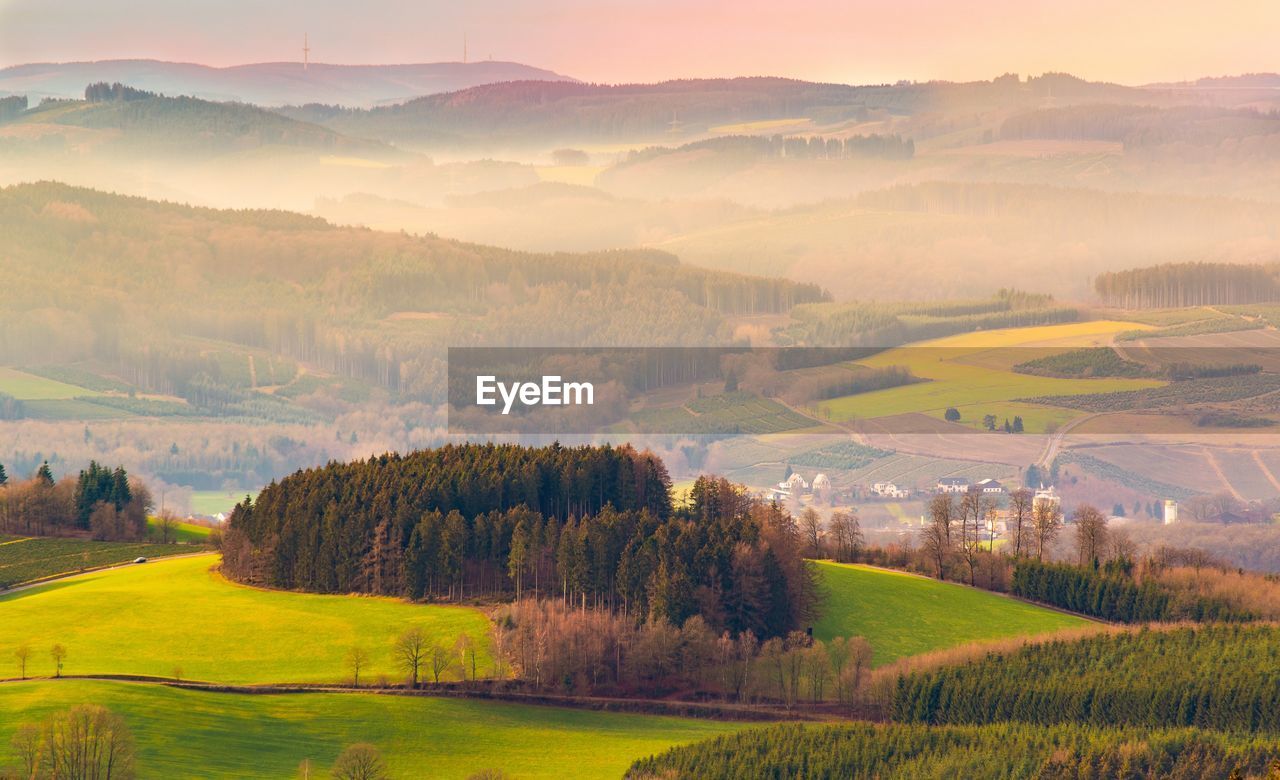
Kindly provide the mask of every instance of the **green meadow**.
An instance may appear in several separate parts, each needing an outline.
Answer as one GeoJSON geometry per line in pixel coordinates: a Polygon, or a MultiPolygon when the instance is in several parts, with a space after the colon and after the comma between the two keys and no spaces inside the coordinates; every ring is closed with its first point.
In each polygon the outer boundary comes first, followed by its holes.
{"type": "Polygon", "coordinates": [[[814,626],[814,636],[824,640],[839,636],[862,636],[874,649],[874,665],[882,665],[905,657],[982,640],[1045,633],[1089,624],[1085,619],[1046,609],[996,594],[910,574],[856,565],[817,561],[821,581],[828,594],[820,620],[814,626]]]}
{"type": "MultiPolygon", "coordinates": [[[[4,676],[15,675],[11,649],[25,643],[34,650],[28,673],[39,676],[53,674],[48,648],[59,642],[68,650],[64,673],[80,675],[121,674],[168,676],[179,666],[185,679],[242,684],[282,682],[340,682],[349,678],[344,657],[357,644],[370,652],[370,663],[361,676],[372,681],[382,674],[395,682],[403,678],[394,665],[391,649],[393,639],[412,626],[420,626],[431,640],[451,645],[464,632],[487,648],[489,621],[482,612],[474,608],[414,604],[392,598],[319,595],[254,589],[229,582],[213,570],[220,558],[210,554],[164,560],[69,578],[0,597],[0,662],[9,665],[4,676]]],[[[481,675],[491,671],[490,654],[484,648],[478,657],[481,675]]]]}
{"type": "Polygon", "coordinates": [[[323,777],[344,745],[370,741],[380,749],[394,778],[464,778],[483,769],[500,769],[517,778],[618,778],[634,760],[680,745],[742,729],[742,724],[457,699],[369,694],[232,694],[180,689],[161,685],[75,680],[0,683],[0,768],[10,761],[10,739],[18,723],[38,720],[53,711],[86,702],[103,705],[124,717],[137,743],[139,778],[293,778],[303,759],[312,761],[313,777],[323,777]]]}
{"type": "Polygon", "coordinates": [[[22,401],[63,401],[85,396],[93,396],[99,394],[88,389],[13,369],[0,367],[0,391],[22,401]]]}
{"type": "MultiPolygon", "coordinates": [[[[171,530],[171,541],[179,543],[196,544],[202,544],[207,542],[212,531],[211,527],[184,521],[177,521],[171,530]]],[[[158,517],[148,517],[148,537],[155,541],[163,536],[158,517]]]]}

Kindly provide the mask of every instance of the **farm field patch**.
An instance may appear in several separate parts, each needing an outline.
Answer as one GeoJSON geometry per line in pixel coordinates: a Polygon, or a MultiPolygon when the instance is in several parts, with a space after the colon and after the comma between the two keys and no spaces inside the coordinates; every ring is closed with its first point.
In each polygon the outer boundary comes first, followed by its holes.
{"type": "Polygon", "coordinates": [[[21,371],[13,368],[0,367],[0,391],[22,401],[66,401],[80,397],[98,395],[95,391],[56,380],[21,371]]]}
{"type": "Polygon", "coordinates": [[[138,745],[138,777],[148,779],[198,776],[210,778],[293,777],[304,758],[313,762],[313,776],[323,777],[345,745],[368,741],[379,748],[393,778],[464,778],[483,769],[497,769],[521,778],[619,777],[632,761],[673,746],[741,730],[743,724],[458,699],[360,694],[290,694],[272,695],[217,693],[150,685],[80,680],[9,682],[0,688],[0,766],[11,762],[10,741],[18,723],[38,720],[53,711],[90,701],[123,715],[138,745]]]}
{"type": "Polygon", "coordinates": [[[909,574],[821,560],[815,564],[829,595],[813,633],[824,641],[838,636],[861,636],[872,644],[874,665],[883,665],[904,657],[987,639],[1047,633],[1088,624],[1087,620],[984,591],[909,574]]]}
{"type": "Polygon", "coordinates": [[[141,556],[151,558],[194,552],[200,549],[185,545],[124,542],[103,542],[71,538],[33,537],[27,538],[0,539],[0,589],[35,580],[104,566],[128,563],[141,556]]]}
{"type": "Polygon", "coordinates": [[[392,659],[392,640],[411,626],[420,626],[431,641],[452,645],[463,632],[481,644],[480,673],[485,675],[491,666],[487,649],[489,622],[480,610],[462,607],[413,604],[392,598],[319,595],[257,589],[231,583],[212,570],[219,558],[214,554],[151,562],[122,569],[87,574],[0,597],[0,647],[16,647],[24,642],[40,650],[32,659],[31,674],[53,673],[46,648],[61,642],[68,651],[65,674],[132,674],[170,677],[178,666],[186,679],[242,684],[280,682],[341,682],[349,677],[344,657],[355,644],[364,647],[372,659],[361,675],[372,681],[383,674],[392,680],[402,679],[392,659]]]}
{"type": "MultiPolygon", "coordinates": [[[[872,367],[903,366],[928,382],[833,399],[819,406],[836,421],[882,417],[919,412],[940,417],[948,407],[999,406],[1018,399],[1039,396],[1101,393],[1157,387],[1163,383],[1149,380],[1119,379],[1068,379],[1020,374],[1011,370],[1013,365],[1027,360],[1026,352],[1011,347],[1079,347],[1107,343],[1114,334],[1133,327],[1131,323],[1110,321],[1087,322],[975,332],[920,343],[885,351],[859,363],[872,367]]],[[[1036,414],[1032,425],[1024,418],[1027,433],[1042,433],[1047,424],[1060,424],[1073,415],[1066,411],[1061,415],[1036,414]]]]}

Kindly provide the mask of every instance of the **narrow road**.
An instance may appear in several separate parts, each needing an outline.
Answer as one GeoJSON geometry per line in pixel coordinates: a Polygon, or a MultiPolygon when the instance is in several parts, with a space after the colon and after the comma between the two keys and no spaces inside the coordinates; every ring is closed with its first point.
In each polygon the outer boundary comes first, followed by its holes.
{"type": "MultiPolygon", "coordinates": [[[[42,586],[50,583],[141,565],[133,562],[127,562],[60,574],[34,581],[19,584],[9,588],[0,588],[0,598],[19,592],[42,586]]],[[[186,558],[216,554],[211,550],[204,550],[197,552],[148,558],[148,562],[186,558]]]]}

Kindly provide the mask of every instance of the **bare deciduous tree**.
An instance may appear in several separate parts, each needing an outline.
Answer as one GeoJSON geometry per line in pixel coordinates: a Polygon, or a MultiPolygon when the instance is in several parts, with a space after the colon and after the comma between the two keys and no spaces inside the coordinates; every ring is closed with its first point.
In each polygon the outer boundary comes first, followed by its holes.
{"type": "Polygon", "coordinates": [[[175,539],[179,521],[175,513],[171,510],[166,509],[161,511],[157,519],[157,527],[159,531],[162,543],[169,544],[175,539]]]}
{"type": "Polygon", "coordinates": [[[1034,505],[1032,514],[1037,560],[1043,561],[1045,554],[1060,532],[1062,524],[1062,510],[1056,502],[1048,501],[1042,501],[1034,505]]]}
{"type": "Polygon", "coordinates": [[[352,675],[353,686],[358,688],[360,684],[360,672],[370,663],[370,657],[368,651],[359,646],[353,646],[348,651],[346,657],[346,664],[352,675]]]}
{"type": "Polygon", "coordinates": [[[1087,504],[1078,507],[1073,514],[1079,565],[1083,566],[1098,562],[1105,550],[1107,535],[1107,518],[1099,509],[1087,504]]]}
{"type": "Polygon", "coordinates": [[[941,580],[945,576],[946,562],[952,549],[951,536],[951,527],[955,511],[955,506],[950,495],[940,494],[932,499],[929,505],[929,517],[925,525],[921,530],[921,546],[930,561],[934,563],[937,578],[941,580]]]}
{"type": "Polygon", "coordinates": [[[455,658],[452,650],[444,644],[437,642],[430,648],[429,661],[434,683],[439,684],[442,675],[454,665],[455,658]]]}
{"type": "Polygon", "coordinates": [[[821,539],[820,541],[822,522],[821,515],[811,506],[805,508],[800,515],[799,524],[803,537],[805,548],[805,554],[809,557],[819,557],[821,553],[821,539]]]}
{"type": "Polygon", "coordinates": [[[1021,558],[1029,545],[1028,532],[1031,528],[1034,494],[1029,488],[1020,488],[1011,493],[1009,499],[1009,522],[1013,545],[1013,552],[1015,559],[1021,558]]]}
{"type": "Polygon", "coordinates": [[[51,716],[42,730],[37,777],[66,778],[92,778],[96,780],[110,780],[134,777],[134,742],[123,718],[99,705],[83,704],[51,716]]]}
{"type": "Polygon", "coordinates": [[[338,756],[330,775],[334,780],[385,780],[390,777],[379,751],[374,745],[366,743],[358,743],[349,746],[338,756]]]}
{"type": "Polygon", "coordinates": [[[420,627],[415,626],[407,630],[396,639],[393,647],[395,656],[398,664],[408,679],[411,688],[417,688],[421,668],[425,658],[427,650],[425,634],[420,627]]]}
{"type": "Polygon", "coordinates": [[[55,666],[55,677],[60,677],[67,654],[66,648],[62,644],[56,643],[51,647],[50,654],[55,666]]]}
{"type": "Polygon", "coordinates": [[[30,645],[23,644],[14,650],[14,656],[18,664],[20,673],[20,678],[25,680],[27,667],[31,652],[30,645]]]}

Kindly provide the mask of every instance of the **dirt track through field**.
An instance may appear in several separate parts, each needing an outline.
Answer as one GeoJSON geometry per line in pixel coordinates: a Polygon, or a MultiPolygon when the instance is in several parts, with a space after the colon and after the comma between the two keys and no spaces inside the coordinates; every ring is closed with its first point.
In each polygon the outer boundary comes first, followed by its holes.
{"type": "Polygon", "coordinates": [[[1275,489],[1280,493],[1280,483],[1275,476],[1262,459],[1259,450],[1252,450],[1251,456],[1263,474],[1275,489]]]}
{"type": "Polygon", "coordinates": [[[1207,447],[1202,447],[1202,451],[1204,456],[1214,471],[1235,499],[1243,503],[1245,499],[1232,484],[1211,452],[1207,447]]]}

